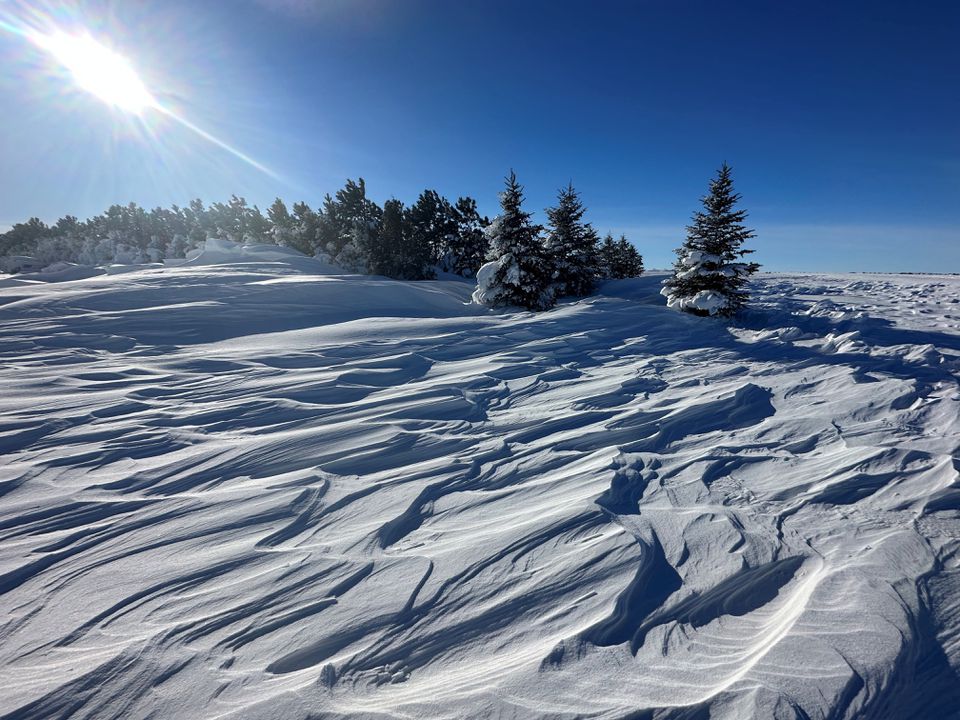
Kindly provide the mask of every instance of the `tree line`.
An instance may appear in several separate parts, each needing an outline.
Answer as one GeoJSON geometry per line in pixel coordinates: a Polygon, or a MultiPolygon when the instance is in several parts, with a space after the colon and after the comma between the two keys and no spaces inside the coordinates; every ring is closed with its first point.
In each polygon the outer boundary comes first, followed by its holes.
{"type": "MultiPolygon", "coordinates": [[[[403,280],[426,280],[444,272],[478,279],[473,301],[493,306],[516,306],[532,310],[549,309],[559,298],[588,296],[601,279],[638,277],[644,271],[642,255],[623,235],[618,241],[608,233],[604,239],[587,220],[585,205],[572,183],[559,191],[554,205],[546,209],[547,226],[537,224],[524,205],[524,190],[511,170],[500,195],[500,212],[492,221],[479,213],[475,199],[462,196],[452,203],[434,190],[424,190],[410,207],[392,198],[381,207],[367,197],[364,179],[350,180],[332,196],[327,193],[319,209],[298,201],[290,210],[278,197],[265,213],[234,194],[229,202],[207,205],[196,199],[185,207],[157,208],[148,212],[135,204],[113,206],[104,213],[82,222],[70,215],[49,226],[34,217],[0,236],[0,255],[31,255],[40,265],[63,261],[90,265],[143,263],[184,256],[212,236],[248,244],[280,244],[323,259],[351,272],[376,274],[403,280]]],[[[753,251],[742,247],[755,234],[744,225],[746,211],[734,209],[741,196],[733,190],[730,168],[724,163],[701,201],[703,209],[695,212],[670,277],[665,280],[661,291],[669,306],[700,315],[732,316],[748,302],[747,280],[760,266],[741,259],[753,251]]]]}
{"type": "MultiPolygon", "coordinates": [[[[91,265],[157,262],[165,258],[179,258],[202,245],[207,237],[218,237],[245,244],[280,244],[326,260],[351,272],[375,274],[403,280],[433,279],[439,271],[473,278],[491,253],[490,219],[480,214],[475,199],[461,196],[453,203],[434,190],[424,190],[410,207],[395,199],[387,200],[382,207],[367,197],[364,179],[350,180],[332,195],[327,194],[318,209],[300,201],[289,208],[279,197],[264,212],[234,194],[228,202],[206,205],[198,198],[184,207],[157,208],[148,211],[134,203],[113,206],[101,214],[84,221],[69,215],[48,226],[35,217],[0,235],[0,256],[21,255],[31,257],[41,266],[60,261],[91,265]]],[[[638,252],[625,238],[615,241],[610,236],[597,251],[596,274],[603,277],[628,277],[642,271],[638,252]]]]}

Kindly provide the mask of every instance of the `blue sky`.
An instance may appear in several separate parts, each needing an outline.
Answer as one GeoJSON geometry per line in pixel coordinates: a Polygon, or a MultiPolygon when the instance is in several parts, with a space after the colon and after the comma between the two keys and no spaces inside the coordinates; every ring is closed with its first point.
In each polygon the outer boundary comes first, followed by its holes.
{"type": "MultiPolygon", "coordinates": [[[[704,0],[637,0],[633,2],[357,0],[263,0],[102,2],[57,2],[41,8],[66,27],[82,26],[129,58],[159,100],[190,122],[270,168],[267,175],[167,117],[127,115],[76,89],[18,34],[0,31],[0,111],[0,227],[36,215],[50,222],[67,213],[85,217],[131,199],[147,207],[241,195],[265,208],[275,196],[317,204],[348,177],[365,177],[370,195],[379,202],[394,196],[411,203],[426,186],[453,198],[468,193],[492,216],[503,176],[512,166],[526,187],[530,208],[540,212],[569,180],[580,190],[597,229],[628,233],[652,266],[666,266],[683,237],[683,228],[717,166],[728,161],[757,235],[755,257],[769,269],[960,271],[960,51],[960,4],[953,2],[712,2],[704,0]]],[[[42,7],[36,1],[0,0],[9,17],[42,7]]]]}

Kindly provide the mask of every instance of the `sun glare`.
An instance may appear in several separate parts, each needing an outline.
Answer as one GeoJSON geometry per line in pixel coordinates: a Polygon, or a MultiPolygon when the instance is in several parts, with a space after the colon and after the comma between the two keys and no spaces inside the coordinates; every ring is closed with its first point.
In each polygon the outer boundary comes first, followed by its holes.
{"type": "Polygon", "coordinates": [[[130,113],[138,114],[148,108],[157,107],[157,103],[128,61],[87,34],[69,35],[59,30],[49,34],[34,33],[30,40],[47,52],[72,74],[78,85],[104,102],[130,113]]]}

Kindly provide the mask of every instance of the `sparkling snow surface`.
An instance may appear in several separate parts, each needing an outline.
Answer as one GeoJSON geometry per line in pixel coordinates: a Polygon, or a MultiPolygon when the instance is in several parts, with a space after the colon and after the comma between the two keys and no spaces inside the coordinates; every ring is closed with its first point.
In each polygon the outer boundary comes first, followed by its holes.
{"type": "Polygon", "coordinates": [[[731,324],[664,308],[659,276],[608,283],[600,295],[537,314],[497,312],[469,304],[472,283],[406,283],[310,270],[312,261],[257,258],[257,254],[59,282],[0,281],[0,717],[13,718],[489,718],[954,718],[960,706],[960,479],[960,278],[931,276],[757,275],[754,311],[731,324]]]}

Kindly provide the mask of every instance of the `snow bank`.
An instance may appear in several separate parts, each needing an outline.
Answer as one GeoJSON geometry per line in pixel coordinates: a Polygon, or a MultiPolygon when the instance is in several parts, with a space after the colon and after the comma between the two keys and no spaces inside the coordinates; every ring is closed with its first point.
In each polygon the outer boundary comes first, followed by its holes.
{"type": "Polygon", "coordinates": [[[21,272],[12,277],[0,282],[0,286],[9,286],[26,283],[63,283],[93,277],[104,274],[104,269],[79,264],[64,262],[55,262],[35,272],[21,272]]]}

